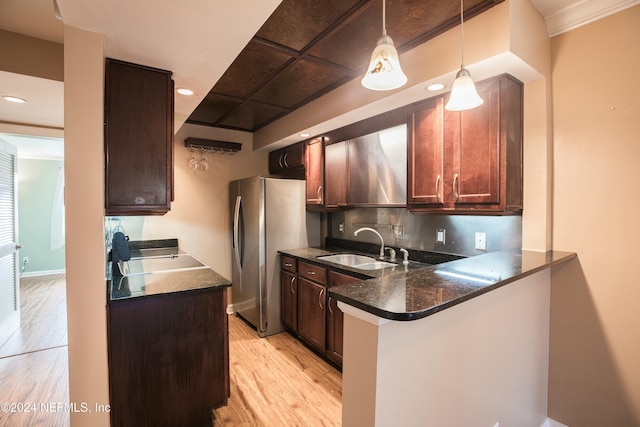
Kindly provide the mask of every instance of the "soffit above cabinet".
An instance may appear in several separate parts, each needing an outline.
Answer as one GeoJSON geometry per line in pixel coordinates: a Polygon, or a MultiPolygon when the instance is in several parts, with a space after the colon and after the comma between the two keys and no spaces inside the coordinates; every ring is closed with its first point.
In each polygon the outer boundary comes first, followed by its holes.
{"type": "MultiPolygon", "coordinates": [[[[284,0],[246,46],[188,119],[189,123],[248,131],[255,131],[348,82],[363,75],[369,63],[370,56],[382,31],[382,0],[343,0],[339,1],[309,0],[284,0]]],[[[386,0],[386,28],[400,54],[459,24],[460,3],[449,0],[386,0]]],[[[465,19],[470,19],[504,0],[465,0],[465,19]]]]}

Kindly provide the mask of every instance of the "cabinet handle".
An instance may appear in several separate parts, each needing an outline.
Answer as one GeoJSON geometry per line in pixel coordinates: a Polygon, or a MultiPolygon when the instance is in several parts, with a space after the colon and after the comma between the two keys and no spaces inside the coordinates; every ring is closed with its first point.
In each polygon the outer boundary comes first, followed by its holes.
{"type": "Polygon", "coordinates": [[[459,200],[459,192],[457,187],[458,179],[458,174],[455,174],[454,177],[453,184],[453,188],[455,202],[459,200]]]}
{"type": "Polygon", "coordinates": [[[290,283],[290,286],[291,292],[294,296],[296,293],[293,287],[293,285],[296,279],[296,276],[292,276],[290,283]]]}
{"type": "Polygon", "coordinates": [[[316,273],[312,271],[308,271],[307,274],[312,276],[316,274],[316,273]]]}
{"type": "Polygon", "coordinates": [[[327,307],[330,313],[333,314],[332,306],[331,301],[332,303],[332,297],[329,296],[328,298],[328,302],[327,307]]]}
{"type": "Polygon", "coordinates": [[[283,161],[284,164],[286,168],[287,167],[289,166],[287,160],[288,153],[285,152],[284,154],[283,161]]]}
{"type": "Polygon", "coordinates": [[[294,265],[291,263],[284,263],[284,266],[287,267],[291,267],[294,265]]]}
{"type": "Polygon", "coordinates": [[[279,157],[279,161],[278,162],[280,167],[283,168],[285,167],[283,163],[284,155],[285,154],[281,154],[279,157]]]}
{"type": "Polygon", "coordinates": [[[437,175],[436,181],[435,184],[435,189],[437,202],[441,202],[441,198],[439,192],[439,183],[441,179],[441,175],[437,175]]]}
{"type": "Polygon", "coordinates": [[[317,198],[320,203],[322,203],[322,186],[319,186],[317,192],[317,198]]]}
{"type": "Polygon", "coordinates": [[[324,307],[322,303],[322,297],[324,293],[324,288],[322,288],[319,294],[319,298],[318,300],[320,309],[324,309],[324,307]]]}

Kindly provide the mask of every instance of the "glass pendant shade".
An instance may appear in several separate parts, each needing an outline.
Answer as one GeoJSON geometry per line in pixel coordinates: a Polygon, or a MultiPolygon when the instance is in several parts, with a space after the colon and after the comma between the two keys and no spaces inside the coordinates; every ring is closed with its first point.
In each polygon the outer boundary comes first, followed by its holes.
{"type": "Polygon", "coordinates": [[[365,88],[379,91],[396,89],[402,86],[408,81],[400,66],[398,55],[391,38],[387,35],[383,34],[378,41],[377,45],[372,54],[371,60],[367,71],[361,82],[365,88]]]}
{"type": "Polygon", "coordinates": [[[444,109],[455,111],[461,111],[471,109],[477,107],[483,103],[483,101],[478,94],[469,71],[464,66],[464,8],[463,4],[464,0],[460,0],[460,19],[461,41],[461,67],[457,74],[453,84],[449,100],[444,109]]]}
{"type": "Polygon", "coordinates": [[[445,107],[447,110],[456,111],[461,111],[471,109],[481,105],[483,101],[478,94],[473,81],[468,70],[462,67],[461,70],[457,73],[456,78],[453,84],[449,100],[445,107]]]}

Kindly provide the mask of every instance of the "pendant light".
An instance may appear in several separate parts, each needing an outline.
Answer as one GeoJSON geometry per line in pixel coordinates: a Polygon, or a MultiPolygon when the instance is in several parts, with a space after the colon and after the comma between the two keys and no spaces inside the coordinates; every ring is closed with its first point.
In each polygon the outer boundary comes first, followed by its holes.
{"type": "Polygon", "coordinates": [[[463,0],[461,0],[461,10],[460,14],[461,20],[461,68],[458,72],[455,80],[453,84],[449,100],[445,107],[447,110],[456,111],[461,111],[471,109],[480,105],[484,102],[480,97],[477,92],[469,71],[464,66],[464,31],[463,24],[464,20],[463,13],[463,0]]]}
{"type": "Polygon", "coordinates": [[[361,82],[365,88],[379,91],[396,89],[402,86],[407,82],[407,78],[401,69],[397,52],[394,46],[392,39],[387,35],[385,17],[386,12],[385,5],[385,0],[383,0],[382,18],[383,30],[381,37],[378,40],[377,45],[372,54],[370,63],[367,71],[361,82]]]}

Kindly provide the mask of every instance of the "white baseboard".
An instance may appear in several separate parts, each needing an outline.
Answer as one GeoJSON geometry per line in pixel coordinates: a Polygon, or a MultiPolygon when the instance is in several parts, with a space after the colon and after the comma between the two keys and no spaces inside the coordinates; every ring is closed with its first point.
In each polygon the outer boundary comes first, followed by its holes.
{"type": "Polygon", "coordinates": [[[546,418],[548,419],[540,426],[543,427],[569,427],[565,425],[550,418],[546,418]]]}
{"type": "Polygon", "coordinates": [[[63,269],[59,270],[48,270],[29,272],[25,272],[20,275],[20,277],[31,277],[49,275],[60,274],[64,274],[66,273],[66,269],[63,269]]]}

